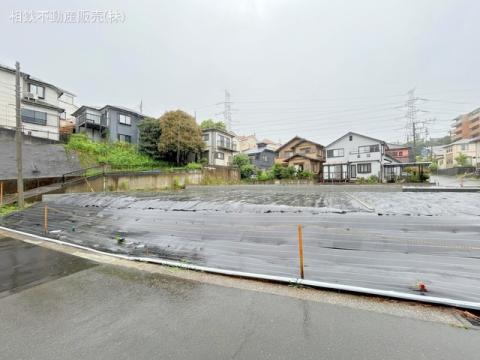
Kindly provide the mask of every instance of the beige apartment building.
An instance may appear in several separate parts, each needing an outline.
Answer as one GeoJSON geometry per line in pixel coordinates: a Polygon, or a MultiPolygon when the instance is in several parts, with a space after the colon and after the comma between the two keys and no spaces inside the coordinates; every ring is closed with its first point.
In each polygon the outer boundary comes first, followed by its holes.
{"type": "Polygon", "coordinates": [[[464,139],[458,140],[450,144],[443,146],[443,156],[437,156],[438,165],[440,169],[447,169],[457,167],[459,166],[456,159],[461,152],[467,156],[467,166],[477,167],[476,168],[480,167],[480,163],[479,159],[480,155],[480,137],[470,139],[464,139]]]}

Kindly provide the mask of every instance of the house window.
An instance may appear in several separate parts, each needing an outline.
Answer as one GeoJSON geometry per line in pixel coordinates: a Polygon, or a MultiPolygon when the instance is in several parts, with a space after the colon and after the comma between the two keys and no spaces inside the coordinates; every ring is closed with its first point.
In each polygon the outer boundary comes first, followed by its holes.
{"type": "Polygon", "coordinates": [[[304,171],[304,163],[295,163],[294,166],[297,171],[304,171]]]}
{"type": "Polygon", "coordinates": [[[343,157],[344,155],[344,149],[342,148],[340,149],[335,149],[327,150],[327,156],[328,158],[337,157],[343,157]]]}
{"type": "Polygon", "coordinates": [[[124,142],[131,143],[131,137],[130,135],[118,134],[118,140],[124,142]]]}
{"type": "Polygon", "coordinates": [[[37,85],[33,84],[29,84],[29,92],[33,94],[38,96],[39,99],[44,99],[45,97],[45,88],[42,86],[37,85]]]}
{"type": "Polygon", "coordinates": [[[461,150],[468,150],[468,144],[461,144],[461,150]]]}
{"type": "Polygon", "coordinates": [[[403,156],[403,152],[401,151],[399,151],[398,154],[398,156],[403,156]]]}
{"type": "Polygon", "coordinates": [[[360,146],[358,148],[358,152],[361,153],[379,152],[379,146],[377,143],[376,145],[372,145],[360,146]]]}
{"type": "Polygon", "coordinates": [[[131,123],[131,117],[127,115],[121,114],[119,114],[119,122],[120,124],[129,125],[130,127],[131,123]]]}
{"type": "Polygon", "coordinates": [[[362,174],[366,174],[371,173],[371,163],[367,163],[363,164],[358,164],[357,167],[357,172],[362,174]]]}
{"type": "Polygon", "coordinates": [[[46,125],[47,123],[47,113],[45,112],[41,112],[27,109],[23,109],[22,108],[21,113],[22,122],[35,124],[40,125],[46,125]]]}
{"type": "Polygon", "coordinates": [[[220,152],[216,152],[215,154],[215,158],[218,159],[223,160],[224,158],[224,153],[220,152]]]}
{"type": "Polygon", "coordinates": [[[206,133],[202,135],[203,141],[209,141],[209,135],[210,134],[206,133]]]}
{"type": "Polygon", "coordinates": [[[262,154],[262,161],[267,162],[268,160],[268,156],[266,154],[262,154]]]}
{"type": "Polygon", "coordinates": [[[352,141],[353,140],[353,136],[351,134],[349,137],[349,141],[352,141]]]}
{"type": "Polygon", "coordinates": [[[299,151],[301,153],[306,154],[310,153],[310,147],[303,147],[305,148],[300,148],[299,151]]]}

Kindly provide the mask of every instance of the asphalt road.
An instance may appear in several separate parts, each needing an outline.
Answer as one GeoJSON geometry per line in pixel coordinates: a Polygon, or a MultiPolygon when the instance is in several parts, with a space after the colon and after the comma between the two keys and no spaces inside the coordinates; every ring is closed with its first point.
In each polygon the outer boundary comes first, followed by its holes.
{"type": "MultiPolygon", "coordinates": [[[[214,285],[109,265],[90,266],[90,262],[83,259],[86,268],[54,279],[0,298],[0,334],[1,344],[0,359],[116,359],[294,359],[436,359],[478,359],[478,331],[432,322],[424,321],[268,293],[214,285]]],[[[6,241],[20,254],[27,250],[23,244],[0,238],[0,244],[6,241]]],[[[31,270],[28,262],[23,262],[17,270],[27,272],[31,270]]]]}
{"type": "MultiPolygon", "coordinates": [[[[297,224],[302,224],[304,233],[305,279],[418,294],[415,288],[419,281],[425,282],[430,296],[477,302],[480,298],[480,224],[476,216],[380,216],[367,210],[364,205],[347,195],[331,193],[317,200],[317,207],[284,205],[290,200],[302,198],[298,188],[278,187],[280,194],[273,200],[259,199],[248,192],[243,194],[243,201],[233,201],[230,193],[210,188],[214,201],[199,200],[187,192],[151,196],[133,195],[78,194],[61,197],[49,203],[49,229],[55,231],[49,235],[66,241],[112,252],[177,260],[199,265],[263,274],[298,277],[297,224]],[[321,201],[328,198],[329,206],[321,201]],[[330,213],[325,209],[338,209],[330,213]],[[338,213],[339,208],[346,213],[338,213]]],[[[42,235],[43,205],[38,204],[23,212],[14,214],[3,221],[6,226],[42,235]]],[[[304,196],[302,201],[315,202],[313,196],[304,196]]]]}

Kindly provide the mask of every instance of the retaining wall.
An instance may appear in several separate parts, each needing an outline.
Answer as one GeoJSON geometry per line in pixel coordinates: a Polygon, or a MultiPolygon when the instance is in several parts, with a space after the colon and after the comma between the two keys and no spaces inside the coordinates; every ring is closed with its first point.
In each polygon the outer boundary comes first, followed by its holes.
{"type": "Polygon", "coordinates": [[[201,170],[194,170],[171,173],[155,172],[129,173],[108,173],[104,175],[99,175],[91,177],[87,180],[83,179],[66,184],[64,188],[64,193],[90,192],[111,191],[153,191],[169,189],[177,187],[182,187],[186,185],[196,185],[216,183],[226,183],[238,182],[240,179],[239,169],[227,167],[209,167],[201,170]]]}

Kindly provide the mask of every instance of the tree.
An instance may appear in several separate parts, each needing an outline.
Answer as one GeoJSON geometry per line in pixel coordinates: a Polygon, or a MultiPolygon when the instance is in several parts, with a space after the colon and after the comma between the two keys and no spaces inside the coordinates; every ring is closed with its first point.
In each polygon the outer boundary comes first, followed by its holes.
{"type": "Polygon", "coordinates": [[[142,153],[147,155],[156,160],[160,160],[162,156],[158,148],[161,132],[161,128],[159,119],[149,118],[145,118],[139,125],[139,151],[142,153]]]}
{"type": "Polygon", "coordinates": [[[238,166],[240,170],[241,179],[242,178],[249,178],[253,175],[255,171],[255,167],[251,164],[249,157],[245,154],[241,153],[236,155],[233,158],[233,165],[238,166]]]}
{"type": "Polygon", "coordinates": [[[455,159],[456,163],[460,166],[464,166],[468,165],[468,158],[465,154],[461,153],[459,153],[455,159]]]}
{"type": "Polygon", "coordinates": [[[198,157],[204,147],[204,143],[202,139],[202,133],[200,128],[193,117],[185,112],[180,110],[168,111],[159,118],[161,131],[160,140],[158,145],[158,149],[164,159],[177,164],[184,164],[188,162],[189,155],[194,154],[198,157]]]}
{"type": "Polygon", "coordinates": [[[224,122],[220,121],[216,122],[215,121],[211,119],[203,120],[200,126],[202,130],[209,129],[213,129],[226,130],[226,126],[225,126],[224,122]]]}

